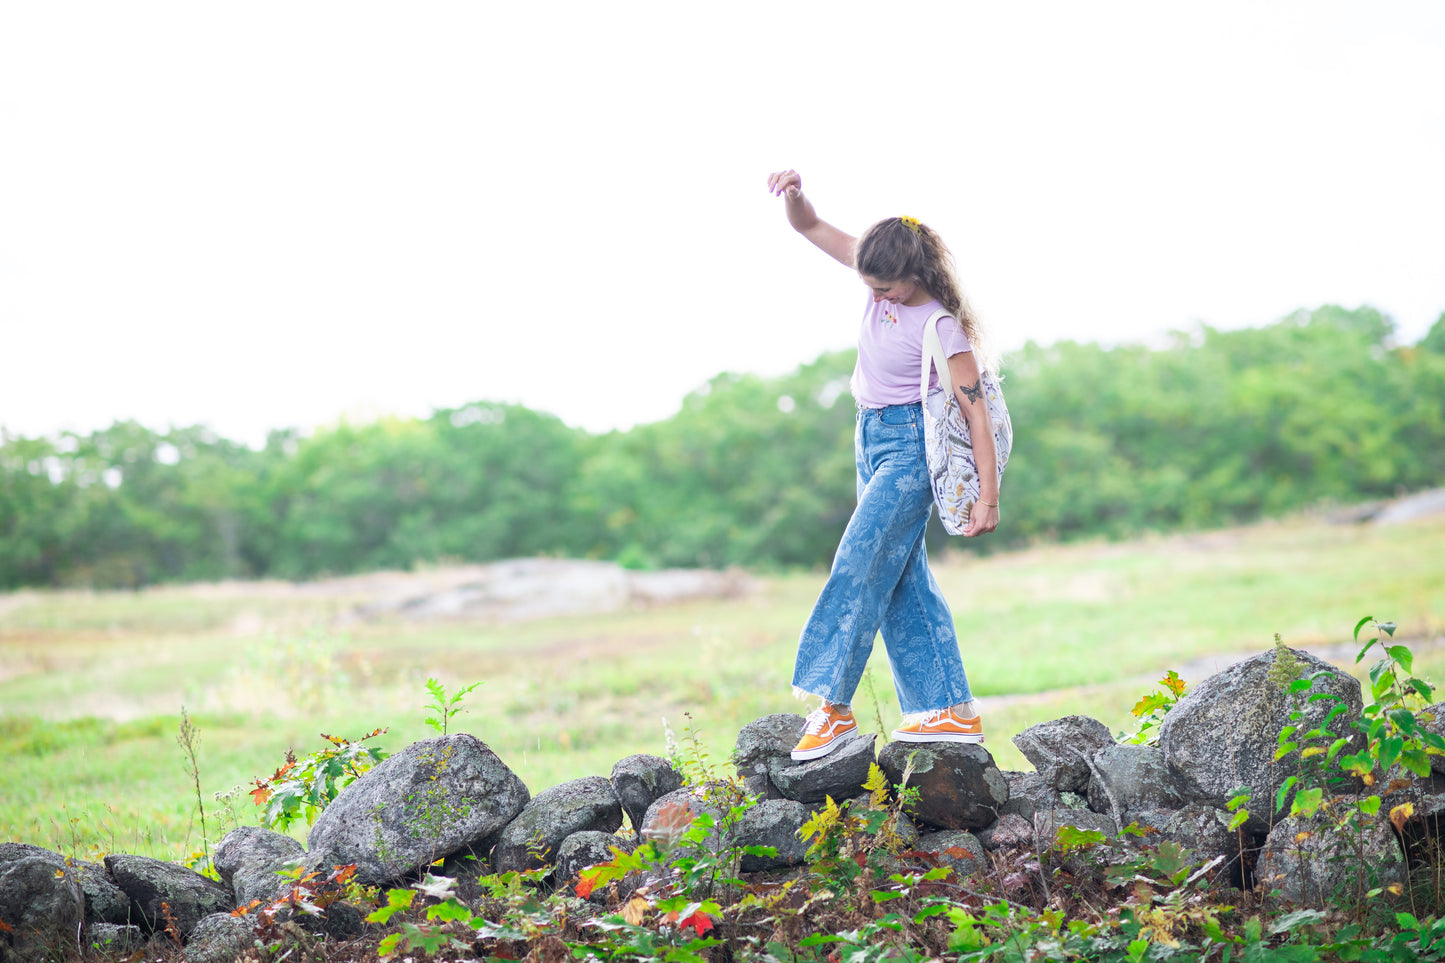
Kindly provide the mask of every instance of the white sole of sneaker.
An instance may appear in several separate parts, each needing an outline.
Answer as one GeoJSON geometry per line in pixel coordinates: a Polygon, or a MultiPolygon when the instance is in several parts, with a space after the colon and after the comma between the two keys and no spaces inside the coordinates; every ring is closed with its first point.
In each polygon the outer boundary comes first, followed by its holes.
{"type": "Polygon", "coordinates": [[[892,738],[897,741],[918,742],[952,742],[970,744],[982,744],[985,740],[984,735],[940,733],[936,734],[924,734],[909,732],[903,732],[895,730],[892,734],[892,738]]]}
{"type": "Polygon", "coordinates": [[[846,733],[837,736],[828,743],[812,749],[800,751],[794,749],[790,754],[791,758],[797,762],[813,760],[827,755],[837,749],[844,743],[860,733],[856,728],[846,733]]]}

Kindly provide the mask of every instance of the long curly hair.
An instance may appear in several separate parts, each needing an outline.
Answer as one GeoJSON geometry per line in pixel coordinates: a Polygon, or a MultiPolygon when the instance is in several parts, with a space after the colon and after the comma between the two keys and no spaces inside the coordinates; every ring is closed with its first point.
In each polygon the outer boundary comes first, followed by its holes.
{"type": "Polygon", "coordinates": [[[919,285],[955,318],[970,341],[981,367],[998,374],[998,359],[989,353],[981,324],[966,299],[958,279],[953,255],[936,231],[910,218],[892,217],[873,224],[858,238],[855,254],[855,265],[859,273],[887,282],[907,280],[919,285]]]}

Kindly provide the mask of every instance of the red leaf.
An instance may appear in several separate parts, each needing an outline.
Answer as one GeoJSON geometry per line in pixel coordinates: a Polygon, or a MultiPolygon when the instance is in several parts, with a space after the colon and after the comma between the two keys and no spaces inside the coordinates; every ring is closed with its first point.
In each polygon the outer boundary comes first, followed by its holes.
{"type": "MultiPolygon", "coordinates": [[[[699,936],[715,926],[712,920],[706,913],[699,911],[687,918],[679,921],[679,928],[686,928],[690,927],[694,929],[699,936]]],[[[677,914],[668,914],[674,916],[677,914]]]]}
{"type": "Polygon", "coordinates": [[[256,805],[264,805],[272,794],[271,788],[267,785],[262,784],[260,780],[256,781],[257,788],[253,790],[249,793],[254,799],[256,805]]]}
{"type": "Polygon", "coordinates": [[[589,877],[584,873],[579,879],[574,889],[577,896],[584,899],[588,898],[596,886],[596,875],[589,877]]]}

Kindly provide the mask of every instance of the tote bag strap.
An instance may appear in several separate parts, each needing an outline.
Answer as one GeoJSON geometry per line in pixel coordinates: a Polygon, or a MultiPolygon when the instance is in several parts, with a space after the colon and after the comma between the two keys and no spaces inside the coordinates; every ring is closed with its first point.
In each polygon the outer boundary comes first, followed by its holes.
{"type": "Polygon", "coordinates": [[[940,386],[944,389],[946,397],[953,397],[953,388],[947,362],[937,329],[937,324],[942,318],[952,316],[944,309],[939,309],[932,313],[925,323],[922,343],[920,392],[923,403],[927,403],[931,367],[936,368],[940,386]]]}

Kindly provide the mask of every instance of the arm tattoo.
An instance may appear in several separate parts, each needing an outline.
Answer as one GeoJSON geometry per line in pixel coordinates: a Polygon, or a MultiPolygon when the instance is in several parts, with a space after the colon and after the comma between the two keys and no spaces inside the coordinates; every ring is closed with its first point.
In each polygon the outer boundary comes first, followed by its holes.
{"type": "Polygon", "coordinates": [[[981,379],[974,381],[972,386],[960,386],[959,390],[963,393],[970,403],[976,403],[981,398],[983,391],[981,384],[981,379]]]}

